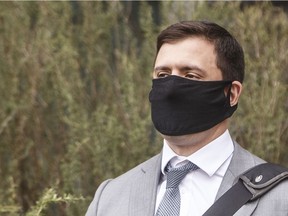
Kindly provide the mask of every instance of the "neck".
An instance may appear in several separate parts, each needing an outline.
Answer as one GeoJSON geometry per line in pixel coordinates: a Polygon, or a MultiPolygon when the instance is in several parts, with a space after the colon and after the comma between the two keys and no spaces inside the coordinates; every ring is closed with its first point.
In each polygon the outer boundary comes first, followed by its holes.
{"type": "Polygon", "coordinates": [[[211,142],[217,138],[224,133],[227,129],[228,125],[228,121],[226,120],[212,128],[205,131],[193,134],[186,135],[180,136],[167,136],[163,135],[164,139],[168,142],[167,143],[170,147],[177,155],[182,156],[187,156],[191,155],[211,142]]]}

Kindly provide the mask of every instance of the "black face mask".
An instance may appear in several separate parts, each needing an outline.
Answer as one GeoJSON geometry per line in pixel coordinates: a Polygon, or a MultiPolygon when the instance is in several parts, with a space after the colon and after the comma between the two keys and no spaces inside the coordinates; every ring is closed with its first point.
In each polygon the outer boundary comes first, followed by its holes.
{"type": "Polygon", "coordinates": [[[162,134],[174,136],[185,135],[204,131],[209,129],[231,116],[237,108],[237,104],[231,108],[230,103],[230,90],[232,81],[199,81],[191,80],[177,76],[172,75],[165,78],[153,79],[152,89],[149,95],[149,99],[151,104],[151,108],[152,120],[156,129],[162,134]],[[226,97],[224,91],[225,87],[230,87],[226,97]]]}

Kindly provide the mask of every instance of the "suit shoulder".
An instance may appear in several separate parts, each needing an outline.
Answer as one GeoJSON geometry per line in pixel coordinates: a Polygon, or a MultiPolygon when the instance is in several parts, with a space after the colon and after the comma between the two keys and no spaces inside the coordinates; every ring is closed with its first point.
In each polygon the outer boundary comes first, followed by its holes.
{"type": "Polygon", "coordinates": [[[89,208],[89,212],[95,213],[93,214],[87,214],[87,216],[94,215],[92,216],[99,215],[111,216],[118,215],[125,215],[129,212],[130,206],[133,210],[134,208],[129,201],[134,200],[138,200],[137,202],[142,199],[141,203],[146,203],[146,200],[152,200],[156,192],[152,189],[156,187],[160,171],[161,155],[162,154],[158,154],[121,175],[113,179],[108,180],[102,183],[98,189],[91,204],[89,208]],[[147,188],[152,188],[151,190],[147,190],[147,188]]]}
{"type": "Polygon", "coordinates": [[[269,191],[265,194],[259,199],[259,203],[255,212],[255,216],[257,212],[261,212],[262,213],[257,215],[264,215],[265,212],[272,213],[268,215],[272,215],[279,216],[286,216],[288,212],[288,204],[287,206],[288,200],[288,195],[287,197],[288,189],[288,179],[284,180],[269,191]]]}
{"type": "Polygon", "coordinates": [[[112,180],[113,181],[121,181],[122,179],[131,178],[131,177],[139,174],[139,172],[145,173],[145,172],[157,169],[158,165],[160,167],[161,158],[161,154],[158,154],[143,162],[131,169],[119,176],[112,180]]]}
{"type": "Polygon", "coordinates": [[[249,168],[259,164],[266,163],[266,161],[250,152],[242,147],[236,142],[234,142],[235,150],[235,152],[234,153],[238,156],[234,157],[234,158],[236,162],[239,166],[240,163],[242,166],[245,165],[249,168]],[[243,163],[244,161],[244,165],[243,163]]]}

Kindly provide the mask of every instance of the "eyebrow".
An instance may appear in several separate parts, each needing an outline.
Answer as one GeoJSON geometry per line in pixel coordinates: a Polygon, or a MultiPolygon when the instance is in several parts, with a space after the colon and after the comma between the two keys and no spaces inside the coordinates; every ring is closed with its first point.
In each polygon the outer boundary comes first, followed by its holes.
{"type": "Polygon", "coordinates": [[[206,70],[202,69],[197,66],[193,65],[191,65],[189,66],[180,67],[182,68],[179,70],[185,70],[183,71],[188,70],[196,70],[201,72],[205,74],[207,73],[206,70]]]}
{"type": "Polygon", "coordinates": [[[171,69],[167,66],[159,66],[154,68],[154,72],[157,71],[162,70],[171,69]]]}

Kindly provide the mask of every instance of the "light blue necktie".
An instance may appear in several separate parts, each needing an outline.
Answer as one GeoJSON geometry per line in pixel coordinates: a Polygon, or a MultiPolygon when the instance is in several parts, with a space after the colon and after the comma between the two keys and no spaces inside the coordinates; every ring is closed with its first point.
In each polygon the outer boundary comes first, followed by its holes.
{"type": "Polygon", "coordinates": [[[180,212],[180,206],[181,200],[179,188],[178,186],[185,176],[191,171],[198,169],[198,166],[190,162],[178,168],[172,168],[170,162],[169,162],[165,168],[165,172],[167,176],[167,180],[166,191],[162,200],[160,203],[155,216],[179,216],[180,212]]]}

